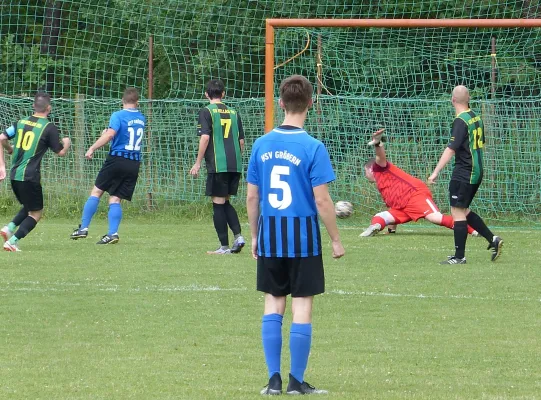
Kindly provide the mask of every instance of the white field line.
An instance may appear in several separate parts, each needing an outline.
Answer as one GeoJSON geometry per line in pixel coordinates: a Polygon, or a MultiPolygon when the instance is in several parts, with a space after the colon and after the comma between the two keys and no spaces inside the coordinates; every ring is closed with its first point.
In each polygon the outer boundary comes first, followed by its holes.
{"type": "MultiPolygon", "coordinates": [[[[10,282],[2,281],[0,284],[0,292],[74,292],[80,289],[87,290],[93,290],[107,292],[123,292],[130,293],[149,292],[180,293],[193,292],[197,293],[218,292],[238,292],[255,291],[255,288],[238,287],[228,288],[193,284],[185,286],[163,285],[153,285],[130,287],[125,287],[120,285],[103,283],[75,282],[54,282],[22,281],[10,282]]],[[[337,290],[329,290],[323,296],[333,295],[340,296],[388,297],[395,298],[410,298],[436,300],[463,300],[509,302],[541,302],[541,299],[525,298],[499,297],[488,297],[469,295],[455,294],[440,295],[432,294],[409,294],[385,292],[361,291],[337,290]]]]}

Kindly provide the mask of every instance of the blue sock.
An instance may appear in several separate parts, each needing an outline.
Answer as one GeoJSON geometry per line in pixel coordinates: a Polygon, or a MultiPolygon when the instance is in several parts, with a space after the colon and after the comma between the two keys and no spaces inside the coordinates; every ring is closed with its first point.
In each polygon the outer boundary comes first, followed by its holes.
{"type": "Polygon", "coordinates": [[[81,229],[88,228],[92,219],[98,208],[100,197],[90,196],[87,200],[84,206],[83,211],[81,225],[81,229]]]}
{"type": "Polygon", "coordinates": [[[312,324],[302,324],[292,323],[291,327],[290,336],[291,371],[291,375],[301,383],[304,381],[304,373],[307,367],[308,360],[311,346],[312,324]]]}
{"type": "Polygon", "coordinates": [[[109,223],[109,230],[108,235],[110,235],[118,233],[118,229],[122,218],[122,209],[120,204],[118,203],[113,203],[109,205],[108,219],[109,223]]]}
{"type": "Polygon", "coordinates": [[[282,331],[281,333],[283,316],[279,314],[268,314],[263,316],[262,323],[262,341],[265,358],[269,374],[269,378],[273,376],[276,373],[280,374],[281,360],[282,336],[282,331]]]}

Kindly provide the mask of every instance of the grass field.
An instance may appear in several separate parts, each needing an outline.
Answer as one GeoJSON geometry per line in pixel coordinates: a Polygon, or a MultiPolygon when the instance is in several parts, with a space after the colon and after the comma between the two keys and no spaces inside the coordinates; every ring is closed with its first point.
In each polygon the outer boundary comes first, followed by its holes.
{"type": "MultiPolygon", "coordinates": [[[[75,242],[67,239],[76,221],[45,220],[21,244],[22,253],[1,253],[0,399],[257,399],[267,377],[260,341],[262,295],[255,291],[255,263],[247,251],[231,256],[209,256],[204,253],[217,243],[210,219],[196,222],[162,223],[125,218],[119,245],[96,247],[99,236],[107,231],[103,218],[92,225],[91,238],[75,242]]],[[[484,239],[469,238],[467,251],[468,265],[438,266],[453,248],[452,232],[441,228],[403,226],[397,235],[359,239],[360,229],[342,229],[347,255],[339,261],[331,260],[329,243],[324,245],[328,291],[315,300],[313,347],[305,380],[331,392],[326,398],[352,399],[541,399],[541,249],[538,231],[500,230],[505,243],[503,256],[491,264],[484,239]]],[[[284,358],[281,373],[287,378],[290,313],[284,320],[284,358]]]]}

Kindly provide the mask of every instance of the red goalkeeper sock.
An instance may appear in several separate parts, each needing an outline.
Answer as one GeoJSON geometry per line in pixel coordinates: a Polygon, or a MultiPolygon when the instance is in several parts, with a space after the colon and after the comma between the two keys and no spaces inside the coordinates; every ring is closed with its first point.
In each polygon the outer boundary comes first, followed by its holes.
{"type": "MultiPolygon", "coordinates": [[[[441,226],[444,226],[450,229],[453,229],[454,227],[454,221],[452,217],[452,216],[447,215],[443,215],[442,217],[441,226]]],[[[472,235],[471,234],[475,231],[470,225],[467,225],[468,234],[472,235]]]]}
{"type": "Polygon", "coordinates": [[[385,220],[381,217],[377,215],[373,217],[371,221],[371,225],[378,224],[380,224],[381,228],[379,229],[383,229],[386,225],[386,224],[385,220]]]}
{"type": "Polygon", "coordinates": [[[453,229],[454,225],[454,221],[451,215],[442,215],[442,219],[440,225],[443,226],[444,226],[450,229],[453,229]]]}

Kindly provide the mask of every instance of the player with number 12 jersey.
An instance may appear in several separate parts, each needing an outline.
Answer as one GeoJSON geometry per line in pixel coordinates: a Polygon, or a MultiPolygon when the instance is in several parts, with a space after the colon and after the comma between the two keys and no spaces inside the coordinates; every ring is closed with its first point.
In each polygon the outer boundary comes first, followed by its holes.
{"type": "Polygon", "coordinates": [[[93,187],[83,209],[81,224],[71,233],[71,239],[80,239],[88,237],[88,228],[93,217],[97,210],[100,199],[104,192],[108,192],[110,196],[108,217],[109,227],[108,233],[99,240],[96,244],[116,244],[119,240],[118,230],[122,217],[121,200],[131,201],[138,178],[146,120],[143,114],[137,109],[139,96],[137,89],[128,87],[124,92],[122,100],[123,109],[115,112],[111,115],[108,128],[103,131],[101,136],[88,150],[85,155],[88,160],[93,159],[94,151],[111,142],[110,151],[96,179],[93,187]]]}

